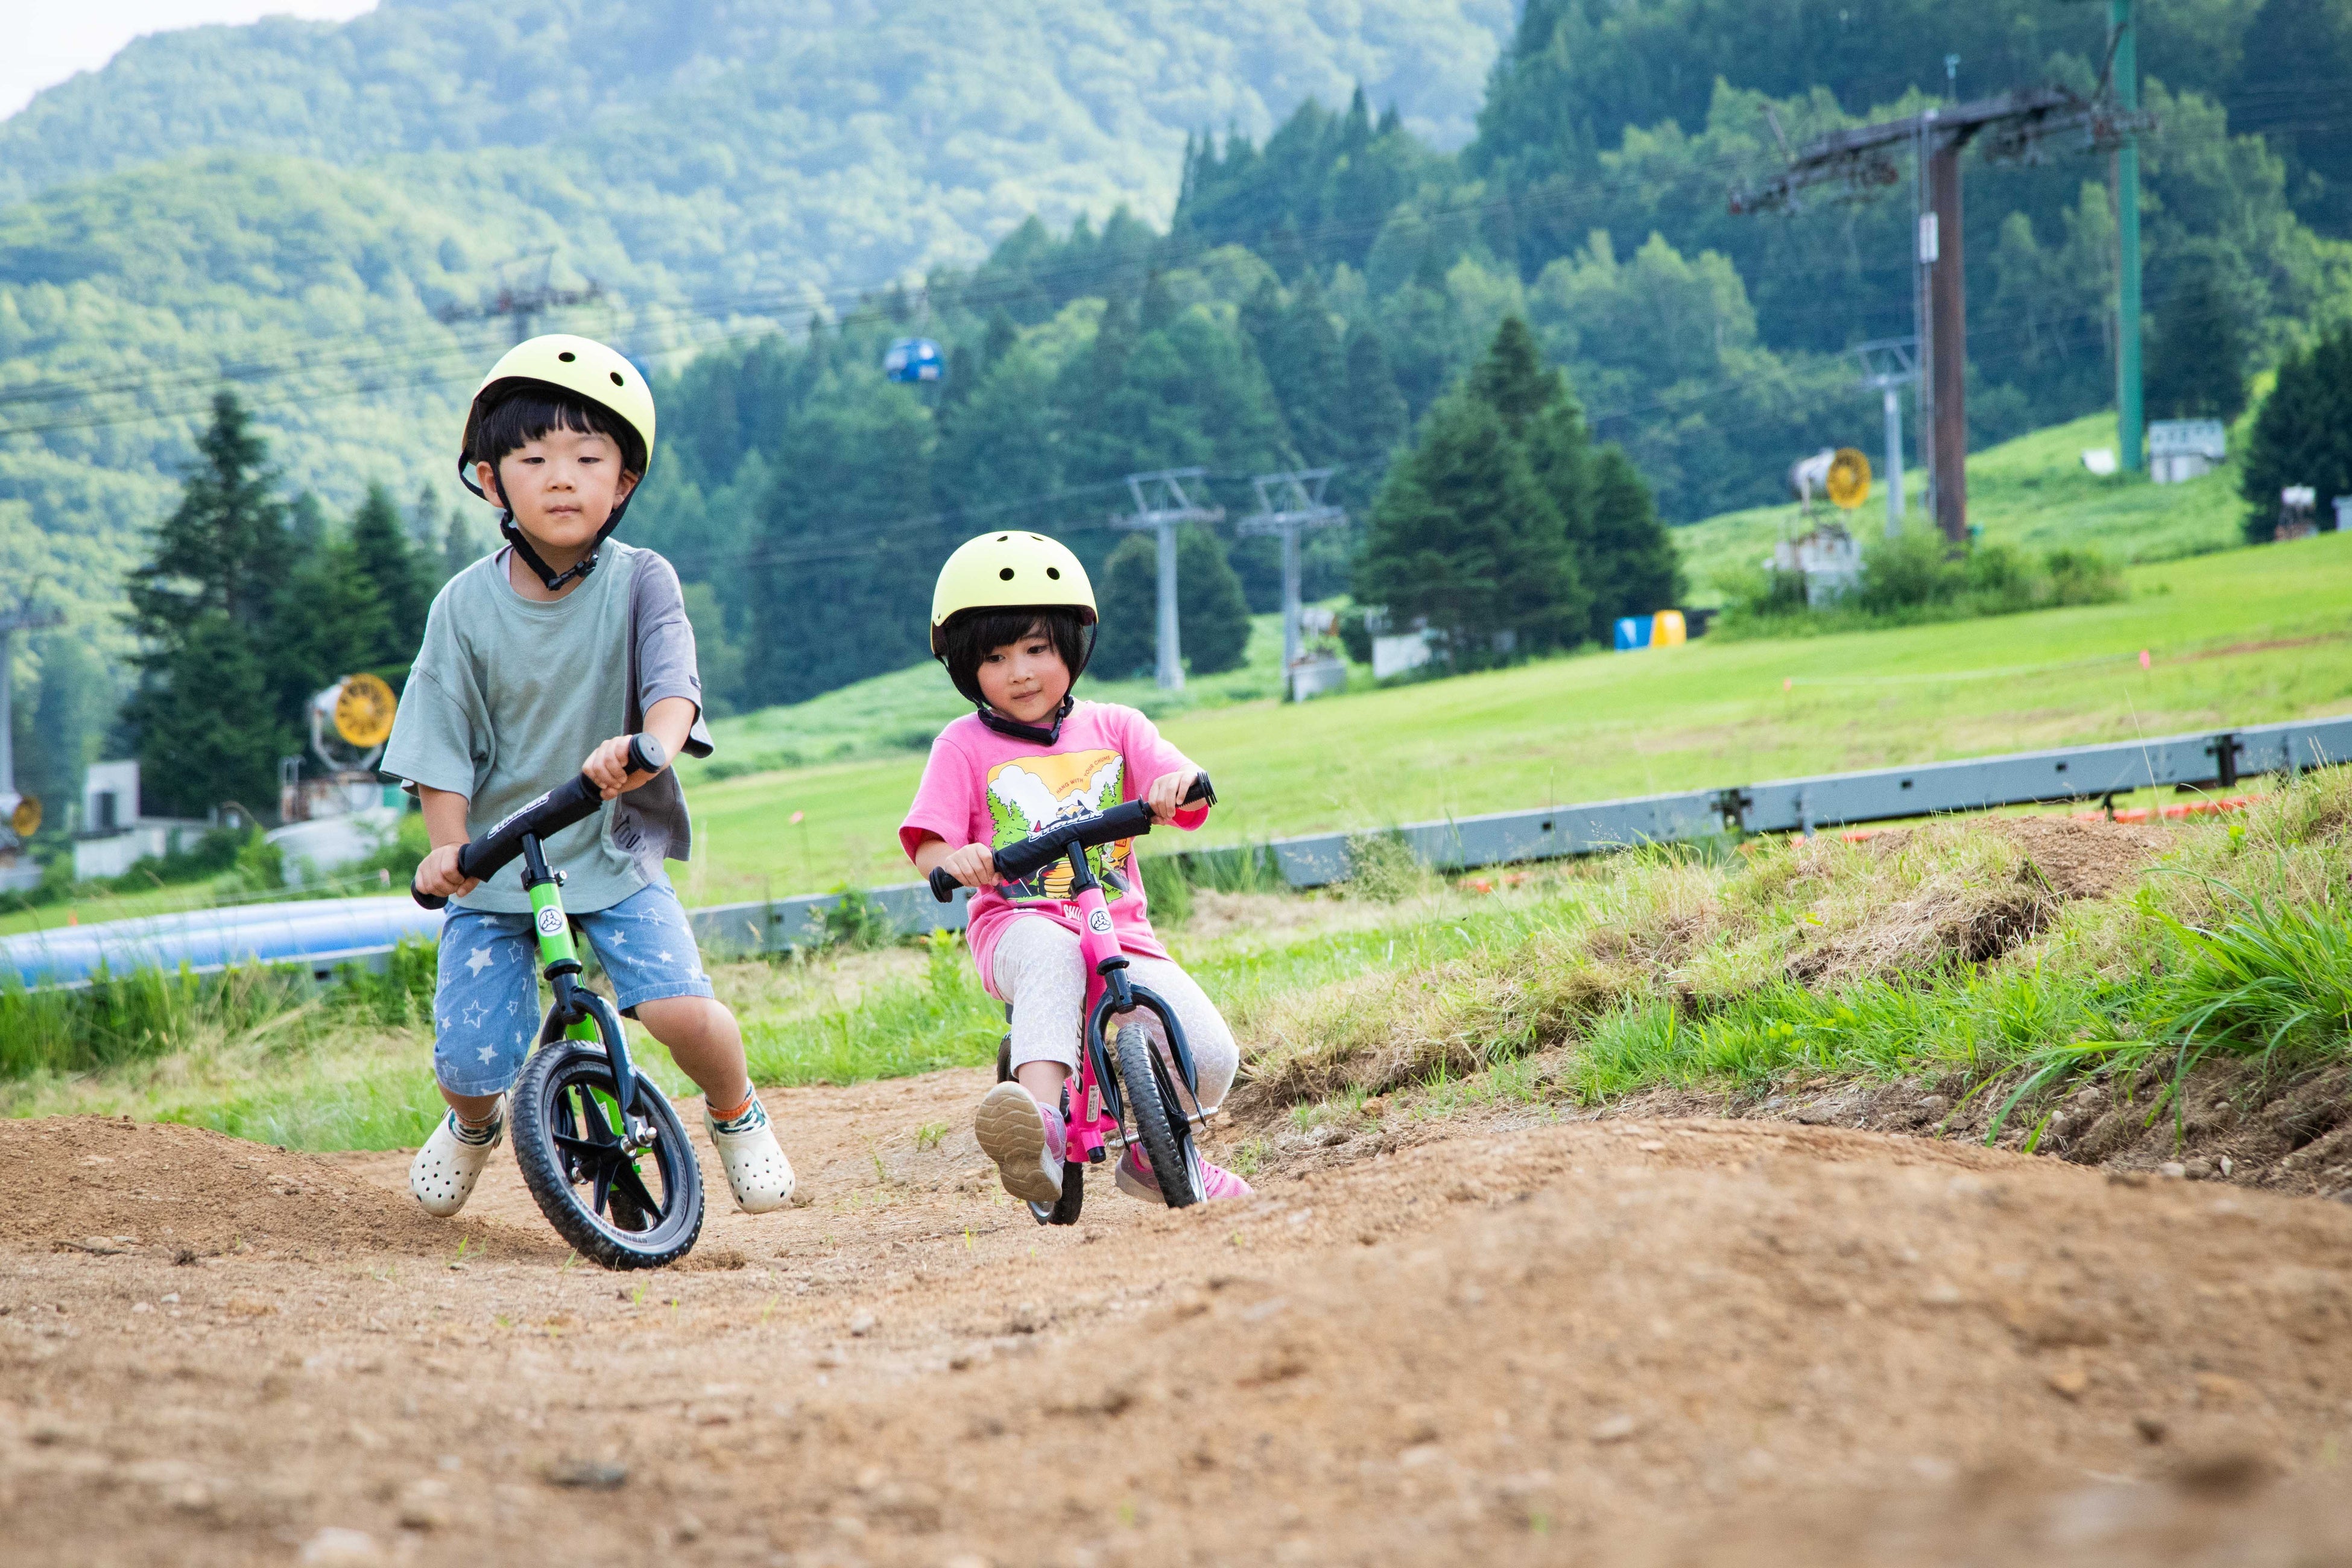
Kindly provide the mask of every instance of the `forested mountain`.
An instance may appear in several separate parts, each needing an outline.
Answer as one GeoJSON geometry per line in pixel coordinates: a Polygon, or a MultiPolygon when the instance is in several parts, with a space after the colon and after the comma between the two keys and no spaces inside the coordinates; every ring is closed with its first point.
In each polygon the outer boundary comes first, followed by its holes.
{"type": "Polygon", "coordinates": [[[972,260],[1033,213],[1058,224],[1129,201],[1164,212],[1175,195],[1186,136],[1203,125],[1267,129],[1308,94],[1342,98],[1357,79],[1377,82],[1419,132],[1450,143],[1468,136],[1482,79],[1510,22],[1507,0],[1208,0],[1172,8],[1127,0],[1039,0],[992,5],[799,0],[391,0],[356,21],[194,28],[140,39],[103,68],[46,91],[0,126],[0,576],[38,583],[122,653],[112,607],[140,538],[172,504],[171,477],[192,451],[217,379],[242,383],[289,479],[348,507],[375,480],[411,497],[425,471],[457,501],[446,453],[457,399],[516,323],[437,321],[520,285],[604,290],[562,323],[608,336],[648,364],[763,323],[841,312],[863,292],[938,263],[972,260]]]}
{"type": "MultiPolygon", "coordinates": [[[[0,124],[0,574],[45,584],[114,658],[128,650],[114,608],[138,542],[174,505],[174,476],[223,378],[241,386],[289,492],[315,488],[345,514],[377,480],[410,499],[421,542],[446,533],[455,403],[518,322],[478,314],[500,291],[547,285],[576,301],[535,319],[614,340],[662,379],[665,455],[631,526],[678,558],[723,691],[739,702],[782,700],[919,656],[919,591],[941,542],[1000,516],[1055,526],[1099,561],[1129,470],[1203,464],[1213,500],[1242,508],[1253,471],[1341,462],[1340,499],[1367,517],[1392,454],[1514,315],[1525,318],[1601,453],[1621,445],[1664,515],[1680,521],[1775,494],[1790,457],[1832,440],[1875,446],[1876,403],[1855,388],[1852,342],[1909,330],[1908,197],[1738,217],[1725,198],[1816,132],[2015,85],[2098,80],[2106,8],[2056,0],[1841,6],[1812,0],[1224,0],[1177,8],[1096,0],[1008,5],[395,0],[353,23],[199,29],[146,40],[0,124]],[[884,346],[918,331],[949,347],[946,385],[917,391],[882,378],[884,346]]],[[[2215,406],[2258,368],[2352,309],[2352,0],[2141,0],[2144,96],[2161,121],[2144,159],[2151,413],[2215,406]]],[[[2060,150],[2032,168],[1967,162],[1972,434],[1984,440],[2100,407],[2110,398],[2114,231],[2105,163],[2060,150]]],[[[1318,592],[1345,584],[1348,541],[1326,534],[1309,562],[1318,592]]],[[[1255,603],[1272,594],[1268,550],[1237,542],[1233,557],[1255,603]]]]}

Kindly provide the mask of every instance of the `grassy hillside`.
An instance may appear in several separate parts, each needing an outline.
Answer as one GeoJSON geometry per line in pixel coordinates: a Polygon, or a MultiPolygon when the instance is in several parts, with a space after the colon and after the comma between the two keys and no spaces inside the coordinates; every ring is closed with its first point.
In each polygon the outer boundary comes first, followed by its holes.
{"type": "MultiPolygon", "coordinates": [[[[1265,700],[1168,716],[1165,732],[1217,775],[1225,801],[1201,841],[1235,840],[1631,795],[2278,719],[2352,707],[2352,664],[2341,657],[2352,581],[2352,536],[2313,540],[2131,568],[2126,602],[1993,619],[1794,640],[1696,644],[1630,657],[1592,653],[1489,674],[1368,692],[1293,708],[1265,700]]],[[[854,882],[905,880],[894,834],[922,764],[913,753],[702,783],[692,790],[698,857],[681,876],[690,901],[718,901],[854,882]]]]}
{"type": "MultiPolygon", "coordinates": [[[[2036,552],[2060,546],[2096,548],[2113,560],[2133,563],[2166,561],[2233,547],[2242,542],[2238,467],[2233,461],[2190,483],[2157,487],[2137,477],[2098,478],[2082,467],[2083,450],[2116,445],[2115,416],[2105,412],[2029,434],[1971,455],[1968,462],[1969,515],[1985,540],[2036,552]]],[[[1792,503],[1726,513],[1675,531],[1698,604],[1720,603],[1719,577],[1768,558],[1775,543],[1803,530],[1792,503]]],[[[1883,476],[1877,476],[1871,500],[1843,521],[1864,540],[1877,536],[1885,525],[1883,476]]],[[[1924,477],[1915,469],[1906,475],[1911,515],[1923,521],[1924,477]]],[[[2232,432],[2232,451],[2242,450],[2252,415],[2232,432]]]]}

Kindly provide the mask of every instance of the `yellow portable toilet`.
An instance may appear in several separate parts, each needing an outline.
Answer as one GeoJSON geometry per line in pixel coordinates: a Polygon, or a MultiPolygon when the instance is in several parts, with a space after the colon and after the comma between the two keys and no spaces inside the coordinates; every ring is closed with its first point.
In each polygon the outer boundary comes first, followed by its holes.
{"type": "Polygon", "coordinates": [[[1669,609],[1655,613],[1653,618],[1653,628],[1650,645],[1655,647],[1684,644],[1688,639],[1685,617],[1679,610],[1669,609]]]}

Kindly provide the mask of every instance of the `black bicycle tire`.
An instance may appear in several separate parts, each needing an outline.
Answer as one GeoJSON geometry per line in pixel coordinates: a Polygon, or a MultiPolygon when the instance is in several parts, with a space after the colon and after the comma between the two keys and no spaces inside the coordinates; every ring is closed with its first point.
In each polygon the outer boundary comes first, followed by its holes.
{"type": "Polygon", "coordinates": [[[1191,1206],[1203,1199],[1185,1151],[1190,1137],[1180,1131],[1161,1087],[1150,1033],[1140,1023],[1119,1026],[1114,1040],[1122,1089],[1132,1114],[1135,1130],[1167,1206],[1173,1208],[1191,1206]]]}
{"type": "MultiPolygon", "coordinates": [[[[510,1094],[509,1128],[520,1173],[543,1215],[580,1256],[611,1270],[633,1270],[665,1267],[685,1257],[698,1241],[705,1209],[698,1159],[674,1109],[652,1082],[639,1079],[640,1109],[655,1125],[656,1158],[665,1158],[666,1188],[674,1174],[683,1214],[654,1245],[633,1244],[605,1229],[582,1208],[548,1129],[548,1085],[568,1068],[582,1062],[605,1063],[602,1047],[562,1037],[540,1047],[527,1062],[510,1094]]],[[[608,1063],[604,1068],[607,1089],[611,1083],[608,1063]]]]}

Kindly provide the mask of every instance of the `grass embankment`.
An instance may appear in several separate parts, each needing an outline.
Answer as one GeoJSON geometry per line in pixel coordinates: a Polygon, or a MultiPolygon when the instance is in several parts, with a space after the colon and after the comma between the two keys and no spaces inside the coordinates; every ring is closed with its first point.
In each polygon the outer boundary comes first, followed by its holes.
{"type": "MultiPolygon", "coordinates": [[[[2352,1036],[2352,926],[2339,892],[2352,875],[2352,772],[2338,770],[2284,789],[2239,819],[2140,828],[2026,818],[1945,822],[1856,842],[1760,840],[1713,856],[1662,850],[1510,874],[1486,897],[1400,867],[1324,896],[1202,894],[1193,923],[1171,933],[1176,952],[1225,1010],[1246,1050],[1234,1115],[1256,1131],[1244,1164],[1308,1133],[1351,1136],[1486,1103],[1568,1109],[1677,1091],[1717,1110],[1757,1105],[1790,1091],[1892,1086],[1906,1125],[2103,1158],[2241,1123],[2318,1068],[2344,1069],[2352,1036]],[[2229,1085],[2176,1098],[2175,1080],[2209,1058],[2239,1065],[2229,1085]]],[[[381,1147],[415,1142],[435,1117],[422,965],[369,995],[272,1012],[230,988],[188,994],[176,1016],[143,1015],[143,1028],[54,1030],[55,1062],[12,1058],[9,1112],[93,1110],[173,1118],[301,1148],[381,1147]]],[[[951,937],[927,945],[718,968],[720,990],[742,1019],[761,1083],[842,1082],[988,1061],[1002,1023],[951,937]]],[[[2242,1163],[2324,1143],[2347,1105],[2341,1087],[2294,1099],[2272,1141],[2229,1144],[2242,1163]]],[[[26,1011],[97,1003],[0,998],[0,1028],[21,1033],[26,1011]]],[[[2352,1185],[2352,1148],[2305,1174],[2352,1185]]],[[[686,1089],[658,1049],[646,1049],[648,1069],[673,1091],[686,1089]]]]}
{"type": "MultiPolygon", "coordinates": [[[[1163,730],[1218,778],[1225,799],[1199,842],[1230,842],[2062,744],[2111,741],[2337,710],[2352,702],[2352,661],[2342,657],[2352,593],[2352,536],[2333,536],[2130,569],[2127,601],[1982,620],[1797,639],[1695,644],[1629,656],[1593,654],[1291,707],[1264,700],[1171,716],[1163,730]]],[[[920,770],[913,754],[734,779],[696,786],[698,865],[680,874],[690,901],[714,902],[834,885],[907,880],[895,831],[920,770]]]]}

